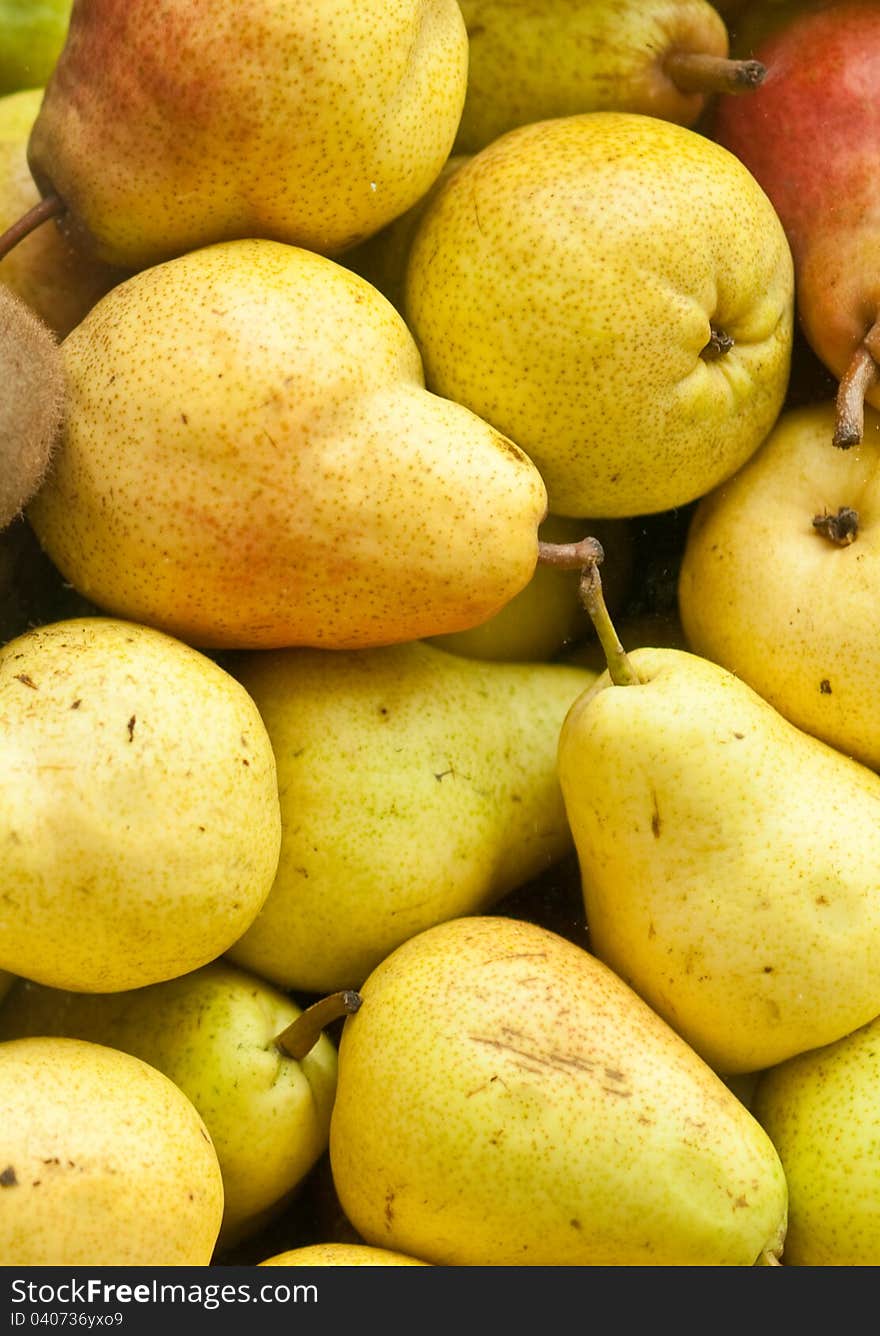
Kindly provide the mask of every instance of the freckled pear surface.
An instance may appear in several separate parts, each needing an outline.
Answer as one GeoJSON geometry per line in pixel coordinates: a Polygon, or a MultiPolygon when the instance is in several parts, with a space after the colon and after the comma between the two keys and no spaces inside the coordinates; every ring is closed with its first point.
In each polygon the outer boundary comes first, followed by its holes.
{"type": "Polygon", "coordinates": [[[359,1012],[347,1019],[340,1042],[337,1094],[331,1119],[330,1154],[334,1182],[345,1214],[366,1242],[448,1265],[753,1265],[765,1249],[778,1254],[785,1228],[786,1188],[779,1160],[766,1134],[721,1080],[616,975],[583,949],[532,923],[500,917],[462,917],[426,930],[390,954],[364,982],[359,1012]]]}
{"type": "Polygon", "coordinates": [[[730,1074],[755,1072],[808,1049],[833,1041],[880,1013],[880,897],[880,775],[797,728],[735,674],[683,649],[644,647],[628,654],[640,683],[614,687],[606,673],[573,705],[559,735],[559,777],[580,864],[591,949],[635,988],[716,1070],[730,1074]]]}
{"type": "Polygon", "coordinates": [[[204,1124],[188,1098],[168,1078],[137,1058],[108,1047],[74,1039],[38,1037],[0,1043],[0,1105],[4,1109],[0,1153],[0,1255],[8,1266],[208,1266],[221,1223],[224,1192],[217,1158],[204,1124]]]}
{"type": "Polygon", "coordinates": [[[28,517],[55,564],[78,590],[108,612],[158,627],[202,647],[273,648],[294,645],[359,648],[463,628],[489,618],[528,583],[536,569],[538,527],[546,511],[546,489],[536,468],[516,446],[466,408],[426,391],[418,351],[400,313],[367,281],[326,257],[272,241],[248,240],[207,247],[137,274],[108,294],[62,344],[69,393],[66,425],[52,472],[28,517]]]}
{"type": "Polygon", "coordinates": [[[691,501],[734,472],[758,446],[782,408],[788,380],[793,323],[793,265],[783,229],[767,197],[744,166],[723,148],[689,128],[637,113],[597,112],[528,124],[503,135],[467,161],[426,208],[413,240],[405,284],[405,314],[421,350],[428,387],[468,406],[522,446],[542,471],[553,514],[616,517],[653,513],[691,501]]]}
{"type": "Polygon", "coordinates": [[[270,236],[330,254],[369,235],[410,207],[428,189],[452,148],[466,90],[468,43],[463,18],[455,0],[284,0],[243,0],[226,6],[207,0],[94,0],[75,6],[68,38],[51,77],[30,139],[29,161],[40,191],[56,190],[69,208],[65,225],[78,243],[107,263],[138,269],[219,239],[270,236]]]}
{"type": "Polygon", "coordinates": [[[28,631],[0,649],[0,968],[53,987],[98,992],[138,987],[180,975],[220,955],[245,930],[262,906],[276,872],[281,834],[275,756],[257,708],[244,689],[209,658],[154,629],[97,617],[63,621],[28,631]]]}
{"type": "Polygon", "coordinates": [[[761,1074],[753,1094],[753,1110],[778,1149],[789,1185],[790,1221],[783,1261],[793,1266],[876,1266],[880,1257],[880,1167],[876,1151],[880,1129],[880,1021],[875,1019],[835,1043],[795,1057],[761,1074]]]}
{"type": "Polygon", "coordinates": [[[263,1266],[337,1266],[428,1265],[420,1260],[391,1250],[359,1244],[329,1242],[309,1245],[287,1251],[268,1258],[257,1264],[263,1266]]]}

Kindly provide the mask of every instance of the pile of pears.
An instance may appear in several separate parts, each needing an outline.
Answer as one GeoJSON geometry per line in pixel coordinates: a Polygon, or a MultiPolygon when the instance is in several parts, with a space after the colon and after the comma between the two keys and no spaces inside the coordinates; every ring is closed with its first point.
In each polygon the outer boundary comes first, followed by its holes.
{"type": "Polygon", "coordinates": [[[869,0],[503,0],[252,0],[223,8],[202,0],[0,0],[0,1133],[0,1265],[29,1266],[878,1266],[880,1258],[880,723],[880,346],[867,99],[880,93],[880,27],[869,0]]]}

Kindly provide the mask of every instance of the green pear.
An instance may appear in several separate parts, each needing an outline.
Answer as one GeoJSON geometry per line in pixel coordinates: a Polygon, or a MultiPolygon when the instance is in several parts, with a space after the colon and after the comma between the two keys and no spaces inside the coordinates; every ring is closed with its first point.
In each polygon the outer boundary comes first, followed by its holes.
{"type": "Polygon", "coordinates": [[[763,71],[746,63],[729,61],[729,32],[716,7],[703,0],[547,0],[542,5],[523,4],[518,0],[460,0],[469,35],[469,66],[466,98],[455,143],[456,151],[473,154],[510,129],[545,119],[601,110],[637,112],[690,126],[697,122],[713,92],[747,89],[760,80],[763,71]]]}
{"type": "Polygon", "coordinates": [[[32,629],[0,647],[0,840],[5,851],[0,874],[0,968],[57,988],[97,993],[140,987],[186,973],[217,957],[243,933],[265,901],[277,868],[281,829],[274,754],[258,709],[239,683],[210,658],[157,630],[110,618],[68,619],[32,629]]]}
{"type": "MultiPolygon", "coordinates": [[[[0,282],[17,294],[60,338],[64,338],[103,294],[126,273],[78,253],[56,226],[38,228],[16,245],[0,262],[0,282]]],[[[40,197],[27,163],[27,143],[44,94],[42,88],[29,88],[0,97],[0,234],[38,201],[40,197]]]]}
{"type": "Polygon", "coordinates": [[[265,981],[221,961],[214,961],[180,977],[133,990],[102,994],[73,993],[18,979],[0,1010],[0,1041],[42,1035],[67,1036],[102,1044],[130,1053],[161,1071],[187,1095],[200,1114],[211,1137],[221,1169],[224,1189],[224,1218],[217,1242],[218,1249],[258,1232],[283,1205],[327,1147],[330,1115],[336,1084],[336,1048],[324,1034],[299,1062],[286,1054],[276,1041],[303,1011],[301,1007],[265,981]]]}
{"type": "Polygon", "coordinates": [[[219,6],[211,0],[153,0],[133,5],[110,0],[77,4],[30,137],[29,162],[41,195],[60,197],[64,210],[62,225],[79,249],[111,264],[137,270],[216,241],[245,237],[271,237],[326,254],[337,253],[383,227],[417,201],[429,188],[452,149],[466,90],[468,46],[464,22],[456,0],[251,0],[219,6]]]}
{"type": "Polygon", "coordinates": [[[159,627],[200,648],[367,647],[465,628],[489,618],[526,585],[536,569],[539,525],[546,512],[546,488],[537,469],[518,447],[465,407],[426,391],[417,347],[400,314],[370,283],[332,260],[300,248],[260,239],[213,245],[134,275],[107,294],[62,344],[68,393],[65,426],[51,473],[27,515],[46,552],[72,585],[111,614],[159,627]]]}
{"type": "Polygon", "coordinates": [[[558,732],[570,704],[595,678],[587,669],[549,664],[512,664],[468,659],[419,642],[360,651],[285,650],[241,653],[226,662],[258,707],[276,754],[283,832],[277,875],[267,900],[247,931],[227,952],[230,959],[285,988],[314,993],[356,987],[390,950],[421,929],[453,916],[480,911],[561,858],[573,848],[555,770],[558,732]]]}
{"type": "Polygon", "coordinates": [[[727,482],[700,501],[693,515],[679,571],[678,604],[685,635],[694,651],[723,665],[749,684],[794,724],[874,769],[880,771],[880,682],[875,609],[880,599],[880,413],[866,406],[862,441],[850,450],[828,448],[836,417],[833,400],[785,412],[757,453],[727,482]]]}
{"type": "Polygon", "coordinates": [[[735,674],[695,654],[671,647],[644,647],[623,656],[628,672],[609,654],[610,668],[575,702],[561,726],[558,774],[578,856],[591,950],[624,979],[720,1073],[749,1073],[840,1037],[880,1012],[880,966],[876,946],[880,925],[876,870],[880,865],[880,776],[795,727],[735,674]]]}
{"type": "Polygon", "coordinates": [[[44,481],[60,432],[66,405],[63,359],[53,332],[15,293],[0,283],[0,383],[4,387],[0,399],[0,531],[21,515],[44,481]]]}
{"type": "Polygon", "coordinates": [[[337,1093],[331,1118],[330,1155],[334,1179],[346,1214],[367,1243],[445,1265],[639,1266],[771,1264],[783,1245],[786,1217],[786,1184],[777,1153],[758,1123],[715,1073],[621,979],[586,950],[536,925],[501,916],[452,919],[414,936],[384,959],[363,984],[361,1008],[346,1019],[339,1044],[337,1093]]]}
{"type": "Polygon", "coordinates": [[[767,196],[736,156],[692,129],[642,114],[599,111],[533,123],[508,132],[468,159],[427,206],[413,238],[405,283],[405,315],[421,350],[428,387],[468,407],[517,443],[534,461],[546,484],[550,513],[605,518],[646,515],[685,505],[731,475],[758,448],[782,409],[788,381],[793,333],[793,264],[786,236],[767,196]]]}
{"type": "Polygon", "coordinates": [[[363,1244],[350,1244],[335,1242],[307,1244],[272,1256],[256,1264],[260,1266],[371,1266],[394,1265],[429,1265],[419,1259],[391,1250],[363,1244]]]}
{"type": "Polygon", "coordinates": [[[212,1259],[223,1211],[223,1187],[219,1164],[206,1127],[189,1099],[171,1080],[142,1060],[108,1046],[66,1037],[39,1036],[0,1042],[0,1106],[3,1110],[0,1180],[0,1255],[9,1267],[208,1266],[212,1259]]]}
{"type": "Polygon", "coordinates": [[[51,74],[65,41],[73,0],[0,0],[0,96],[42,86],[51,74]]]}
{"type": "Polygon", "coordinates": [[[782,1261],[792,1266],[876,1266],[880,1260],[880,1167],[877,1155],[880,1120],[880,1019],[876,1018],[835,1042],[798,1055],[758,1074],[751,1108],[778,1150],[789,1186],[790,1220],[782,1261]]]}
{"type": "MultiPolygon", "coordinates": [[[[428,639],[439,647],[467,657],[520,662],[547,661],[587,638],[594,640],[593,629],[580,600],[578,572],[562,571],[539,562],[529,583],[491,618],[479,625],[428,639]]],[[[601,543],[605,554],[606,596],[612,610],[623,602],[633,576],[633,543],[628,521],[616,520],[594,521],[548,515],[538,529],[539,542],[565,543],[577,541],[589,533],[601,543]]]]}

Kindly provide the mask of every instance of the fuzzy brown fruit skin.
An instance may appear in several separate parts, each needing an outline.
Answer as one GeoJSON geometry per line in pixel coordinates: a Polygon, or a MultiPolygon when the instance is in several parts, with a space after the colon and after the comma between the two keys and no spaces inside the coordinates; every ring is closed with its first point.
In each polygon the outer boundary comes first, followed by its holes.
{"type": "Polygon", "coordinates": [[[41,194],[58,193],[67,207],[66,228],[77,246],[111,264],[137,269],[220,239],[255,236],[274,237],[330,255],[376,231],[412,205],[431,185],[451,149],[465,95],[468,38],[456,0],[289,0],[282,5],[256,0],[221,6],[213,0],[76,0],[67,36],[30,137],[29,162],[41,194]]]}
{"type": "MultiPolygon", "coordinates": [[[[767,193],[787,233],[795,264],[798,317],[810,346],[837,378],[844,375],[856,349],[880,313],[880,204],[876,186],[880,136],[880,8],[872,3],[847,0],[793,17],[756,49],[755,54],[767,67],[767,77],[749,98],[720,97],[716,103],[713,137],[746,165],[767,193]]],[[[880,408],[880,386],[874,384],[865,395],[868,402],[880,408]]]]}
{"type": "Polygon", "coordinates": [[[21,513],[43,482],[62,422],[65,400],[62,356],[53,332],[20,298],[0,283],[0,464],[0,530],[4,529],[21,513]]]}

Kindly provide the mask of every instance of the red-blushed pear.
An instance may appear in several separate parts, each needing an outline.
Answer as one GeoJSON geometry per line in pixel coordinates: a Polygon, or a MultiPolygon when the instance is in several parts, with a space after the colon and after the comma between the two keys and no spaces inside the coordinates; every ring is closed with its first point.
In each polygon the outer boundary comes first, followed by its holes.
{"type": "Polygon", "coordinates": [[[759,445],[781,410],[788,382],[793,328],[793,268],[785,233],[764,191],[735,156],[691,128],[643,114],[599,111],[533,123],[509,131],[469,158],[425,207],[412,241],[405,282],[404,314],[421,350],[428,387],[470,408],[522,447],[542,473],[551,514],[621,519],[685,505],[734,472],[759,445]]]}
{"type": "Polygon", "coordinates": [[[110,613],[161,628],[202,648],[367,647],[463,629],[493,615],[528,583],[536,569],[539,525],[546,512],[546,489],[538,470],[518,447],[466,407],[426,391],[418,349],[399,311],[364,278],[312,251],[261,238],[216,244],[139,272],[111,290],[61,344],[68,395],[65,422],[51,471],[27,516],[52,561],[79,591],[110,613]]]}
{"type": "Polygon", "coordinates": [[[880,1012],[880,775],[794,726],[746,683],[719,664],[674,647],[623,649],[604,607],[597,565],[585,567],[584,597],[606,652],[608,668],[572,706],[559,733],[559,776],[580,866],[590,949],[636,990],[719,1074],[751,1073],[842,1036],[880,1012]]]}
{"type": "Polygon", "coordinates": [[[880,605],[880,413],[865,409],[862,442],[848,451],[829,448],[836,413],[833,401],[785,411],[762,446],[735,477],[699,501],[692,517],[679,569],[678,607],[689,648],[735,672],[795,725],[876,770],[880,770],[880,659],[878,655],[878,609],[880,605]]]}
{"type": "Polygon", "coordinates": [[[456,139],[456,151],[473,153],[514,127],[544,119],[599,110],[621,110],[654,115],[682,124],[695,125],[714,92],[747,92],[759,84],[764,72],[758,61],[729,59],[729,32],[718,10],[704,0],[546,0],[541,4],[524,4],[519,0],[460,0],[470,39],[467,94],[456,139]]]}
{"type": "Polygon", "coordinates": [[[807,8],[768,37],[755,51],[769,73],[750,99],[719,98],[712,134],[747,166],[769,196],[788,236],[795,264],[798,317],[810,345],[840,382],[832,442],[845,449],[861,439],[864,401],[880,408],[880,207],[876,187],[877,160],[880,155],[880,6],[870,0],[841,0],[815,9],[807,8]]]}
{"type": "Polygon", "coordinates": [[[78,249],[112,265],[136,270],[216,241],[244,237],[271,237],[333,255],[383,227],[422,196],[440,171],[452,147],[466,90],[468,43],[457,0],[243,0],[220,6],[213,0],[90,0],[73,6],[67,37],[51,75],[29,140],[28,159],[45,207],[29,220],[32,225],[54,215],[78,249]]]}

